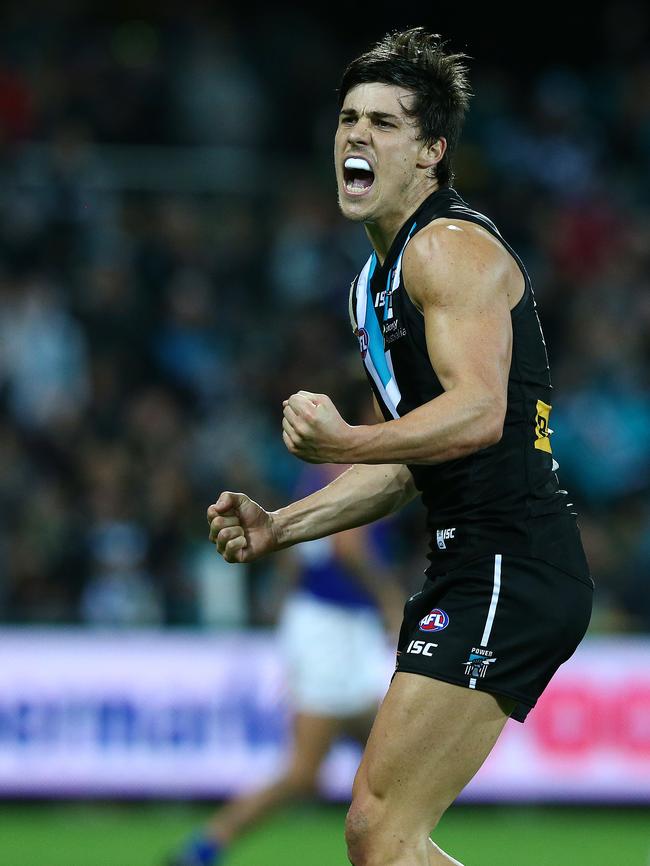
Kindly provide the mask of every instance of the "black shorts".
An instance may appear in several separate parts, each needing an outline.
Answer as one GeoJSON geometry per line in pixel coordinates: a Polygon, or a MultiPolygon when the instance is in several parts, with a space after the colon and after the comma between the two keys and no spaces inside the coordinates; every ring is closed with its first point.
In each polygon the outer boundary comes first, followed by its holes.
{"type": "Polygon", "coordinates": [[[568,574],[540,560],[507,555],[480,558],[445,574],[427,578],[422,590],[406,602],[398,644],[396,671],[415,673],[509,698],[517,702],[511,717],[522,723],[559,666],[572,655],[586,632],[592,610],[593,584],[568,574]]]}

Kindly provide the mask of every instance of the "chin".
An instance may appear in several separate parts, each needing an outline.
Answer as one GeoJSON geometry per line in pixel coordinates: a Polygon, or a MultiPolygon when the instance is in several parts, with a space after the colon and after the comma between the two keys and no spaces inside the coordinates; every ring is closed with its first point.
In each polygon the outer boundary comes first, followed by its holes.
{"type": "Polygon", "coordinates": [[[367,222],[371,217],[371,208],[367,202],[362,200],[352,200],[339,194],[338,199],[339,207],[343,216],[347,219],[356,222],[367,222]]]}
{"type": "Polygon", "coordinates": [[[341,206],[341,211],[343,216],[350,221],[363,223],[369,219],[367,215],[341,206]]]}

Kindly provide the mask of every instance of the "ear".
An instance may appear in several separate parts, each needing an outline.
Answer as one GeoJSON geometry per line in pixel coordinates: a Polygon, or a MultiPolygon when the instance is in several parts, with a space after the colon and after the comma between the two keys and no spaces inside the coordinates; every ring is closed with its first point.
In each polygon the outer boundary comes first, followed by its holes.
{"type": "Polygon", "coordinates": [[[440,137],[430,144],[423,146],[417,163],[417,167],[427,169],[432,167],[439,163],[445,154],[447,147],[447,142],[444,137],[440,137]]]}

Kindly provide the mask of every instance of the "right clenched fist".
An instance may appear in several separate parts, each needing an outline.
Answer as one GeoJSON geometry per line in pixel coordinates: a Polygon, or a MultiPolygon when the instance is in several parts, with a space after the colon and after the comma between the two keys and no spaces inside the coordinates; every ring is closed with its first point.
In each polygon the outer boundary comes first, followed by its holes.
{"type": "Polygon", "coordinates": [[[242,493],[222,492],[214,504],[210,505],[207,511],[207,518],[210,529],[209,538],[216,545],[218,553],[229,563],[246,563],[251,562],[278,548],[274,533],[272,516],[258,504],[242,493]]]}

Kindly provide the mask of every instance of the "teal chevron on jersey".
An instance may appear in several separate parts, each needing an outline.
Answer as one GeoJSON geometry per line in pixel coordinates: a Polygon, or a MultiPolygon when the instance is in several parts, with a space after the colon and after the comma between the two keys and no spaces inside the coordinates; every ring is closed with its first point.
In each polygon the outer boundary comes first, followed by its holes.
{"type": "Polygon", "coordinates": [[[399,417],[397,407],[402,398],[394,376],[390,351],[384,349],[384,338],[374,308],[374,302],[371,291],[371,281],[378,260],[373,252],[359,277],[356,290],[357,298],[356,318],[358,331],[367,334],[367,348],[363,359],[367,371],[381,395],[383,401],[395,419],[399,417]]]}

